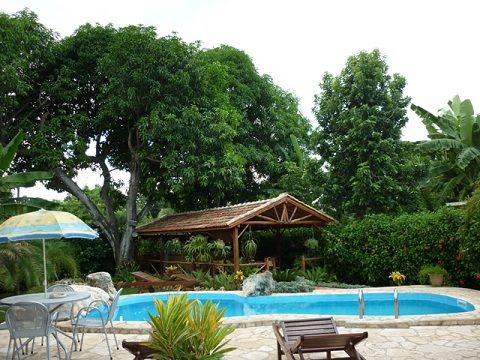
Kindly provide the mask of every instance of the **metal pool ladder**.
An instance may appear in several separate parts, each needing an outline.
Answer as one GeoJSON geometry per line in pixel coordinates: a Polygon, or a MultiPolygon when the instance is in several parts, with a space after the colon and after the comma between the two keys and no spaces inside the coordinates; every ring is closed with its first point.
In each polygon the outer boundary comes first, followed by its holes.
{"type": "Polygon", "coordinates": [[[394,311],[395,319],[398,319],[399,315],[399,307],[398,290],[396,289],[394,289],[394,311]]]}
{"type": "Polygon", "coordinates": [[[363,319],[365,311],[365,306],[363,290],[361,289],[359,289],[358,296],[358,306],[359,318],[362,319],[363,319]]]}

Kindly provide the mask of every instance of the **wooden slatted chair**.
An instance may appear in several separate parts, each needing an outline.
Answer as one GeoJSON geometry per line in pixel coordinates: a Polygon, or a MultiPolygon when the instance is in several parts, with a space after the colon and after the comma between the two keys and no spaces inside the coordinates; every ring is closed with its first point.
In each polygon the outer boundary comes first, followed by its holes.
{"type": "Polygon", "coordinates": [[[191,277],[179,274],[172,275],[170,280],[163,280],[159,278],[144,272],[140,271],[130,273],[138,280],[131,283],[122,284],[122,286],[127,287],[147,288],[150,292],[154,292],[155,288],[170,287],[180,287],[184,289],[192,288],[199,283],[197,280],[191,277]]]}
{"type": "Polygon", "coordinates": [[[330,360],[332,351],[343,351],[349,356],[334,359],[339,360],[348,360],[352,359],[361,360],[366,360],[355,348],[357,344],[368,337],[368,332],[347,334],[339,334],[334,320],[331,316],[327,318],[321,318],[283,321],[274,323],[273,330],[277,340],[277,354],[278,360],[281,360],[282,353],[286,356],[287,360],[295,360],[294,354],[298,354],[301,360],[304,360],[303,353],[308,353],[325,352],[327,356],[330,360]]]}

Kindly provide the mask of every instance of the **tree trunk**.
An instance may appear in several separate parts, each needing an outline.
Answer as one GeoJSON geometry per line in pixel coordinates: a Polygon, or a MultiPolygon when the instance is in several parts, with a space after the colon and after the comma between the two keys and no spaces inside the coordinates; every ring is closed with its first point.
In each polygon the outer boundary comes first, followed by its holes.
{"type": "Polygon", "coordinates": [[[106,239],[110,245],[112,247],[116,264],[120,263],[117,256],[119,253],[117,249],[120,249],[123,239],[115,228],[105,217],[98,208],[76,183],[60,169],[58,168],[54,170],[55,176],[61,181],[65,188],[65,190],[77,198],[87,209],[90,214],[102,230],[102,234],[106,239]]]}
{"type": "Polygon", "coordinates": [[[115,260],[117,264],[125,260],[129,260],[133,258],[132,236],[135,230],[137,223],[137,208],[136,203],[139,191],[140,169],[140,163],[136,154],[134,154],[130,163],[130,177],[126,208],[126,221],[125,228],[120,245],[116,250],[115,260]]]}

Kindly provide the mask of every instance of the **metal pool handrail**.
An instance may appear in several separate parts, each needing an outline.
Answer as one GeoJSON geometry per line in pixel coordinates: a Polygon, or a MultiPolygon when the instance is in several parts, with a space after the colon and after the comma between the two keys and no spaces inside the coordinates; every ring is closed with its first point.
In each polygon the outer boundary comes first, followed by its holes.
{"type": "Polygon", "coordinates": [[[363,290],[361,289],[359,289],[358,296],[358,304],[359,318],[362,319],[363,319],[365,311],[365,306],[363,290]]]}

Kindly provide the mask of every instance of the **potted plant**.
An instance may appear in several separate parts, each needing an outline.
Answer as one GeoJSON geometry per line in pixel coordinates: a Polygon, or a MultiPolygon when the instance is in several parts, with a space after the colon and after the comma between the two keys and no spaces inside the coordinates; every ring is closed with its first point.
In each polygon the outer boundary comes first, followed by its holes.
{"type": "Polygon", "coordinates": [[[419,275],[420,283],[425,284],[430,283],[430,285],[435,286],[441,286],[444,284],[445,278],[449,274],[444,268],[439,265],[426,265],[421,268],[419,275]]]}
{"type": "Polygon", "coordinates": [[[254,239],[250,238],[248,238],[243,247],[244,252],[246,257],[252,262],[254,261],[255,255],[257,251],[257,245],[254,239]]]}

